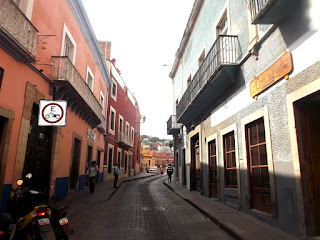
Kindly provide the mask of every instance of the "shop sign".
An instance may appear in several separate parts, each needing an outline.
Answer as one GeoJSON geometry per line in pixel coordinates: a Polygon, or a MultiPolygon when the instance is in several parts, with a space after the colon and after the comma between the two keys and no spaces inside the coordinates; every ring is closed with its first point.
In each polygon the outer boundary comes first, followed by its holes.
{"type": "Polygon", "coordinates": [[[284,52],[284,54],[269,67],[263,72],[258,76],[253,79],[250,84],[250,91],[251,97],[256,98],[258,95],[283,78],[288,79],[289,75],[291,72],[293,68],[292,58],[290,52],[284,52]]]}
{"type": "Polygon", "coordinates": [[[91,141],[95,142],[95,140],[96,136],[94,132],[89,129],[87,129],[87,136],[91,141]]]}

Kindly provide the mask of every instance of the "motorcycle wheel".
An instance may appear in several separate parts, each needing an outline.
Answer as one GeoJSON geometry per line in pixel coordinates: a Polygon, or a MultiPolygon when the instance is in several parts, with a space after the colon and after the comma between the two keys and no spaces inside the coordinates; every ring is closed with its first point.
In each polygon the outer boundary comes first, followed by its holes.
{"type": "Polygon", "coordinates": [[[55,235],[57,240],[68,240],[69,238],[69,236],[65,234],[63,230],[59,227],[56,227],[55,230],[55,235]]]}
{"type": "Polygon", "coordinates": [[[56,240],[56,238],[54,232],[54,231],[41,232],[37,231],[35,235],[36,235],[35,238],[37,240],[56,240]]]}

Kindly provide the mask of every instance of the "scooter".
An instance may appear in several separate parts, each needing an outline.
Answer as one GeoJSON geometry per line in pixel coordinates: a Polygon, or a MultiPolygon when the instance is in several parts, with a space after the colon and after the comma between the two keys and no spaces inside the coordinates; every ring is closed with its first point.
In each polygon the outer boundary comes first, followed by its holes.
{"type": "Polygon", "coordinates": [[[25,184],[23,180],[18,180],[17,184],[19,187],[11,193],[12,195],[10,200],[8,201],[7,212],[12,217],[13,223],[13,227],[8,231],[10,234],[9,240],[16,239],[31,239],[49,239],[56,239],[55,234],[53,228],[51,224],[51,209],[46,203],[45,198],[46,200],[45,194],[38,190],[30,187],[26,187],[26,182],[33,176],[30,173],[26,175],[25,184]]]}
{"type": "Polygon", "coordinates": [[[52,224],[56,235],[56,239],[67,240],[69,239],[69,235],[73,234],[74,230],[69,228],[69,221],[67,217],[68,211],[67,212],[68,207],[64,206],[60,206],[60,207],[52,209],[52,224]]]}

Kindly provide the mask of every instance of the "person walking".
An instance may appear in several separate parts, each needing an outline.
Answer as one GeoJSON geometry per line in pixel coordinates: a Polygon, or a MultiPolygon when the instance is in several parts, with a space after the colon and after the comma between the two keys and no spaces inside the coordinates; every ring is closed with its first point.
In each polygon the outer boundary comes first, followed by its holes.
{"type": "Polygon", "coordinates": [[[171,177],[173,173],[173,168],[170,163],[168,167],[167,167],[168,181],[172,182],[171,181],[171,177]]]}
{"type": "Polygon", "coordinates": [[[97,176],[97,174],[99,171],[99,169],[97,165],[96,166],[96,161],[92,161],[90,166],[87,171],[87,175],[89,178],[90,189],[90,193],[94,193],[95,187],[95,180],[97,176]]]}
{"type": "Polygon", "coordinates": [[[120,170],[117,163],[116,162],[114,169],[114,183],[113,188],[117,188],[117,184],[119,173],[120,175],[120,170]]]}

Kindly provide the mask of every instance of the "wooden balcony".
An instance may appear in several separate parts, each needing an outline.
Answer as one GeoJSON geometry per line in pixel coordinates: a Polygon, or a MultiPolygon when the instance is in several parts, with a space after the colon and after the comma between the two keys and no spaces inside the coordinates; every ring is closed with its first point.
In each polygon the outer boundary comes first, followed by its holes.
{"type": "Polygon", "coordinates": [[[170,135],[178,135],[180,133],[180,129],[182,125],[181,124],[176,122],[176,117],[175,115],[171,115],[168,121],[167,122],[167,134],[170,135]]]}
{"type": "Polygon", "coordinates": [[[53,57],[52,78],[52,86],[51,86],[54,99],[65,99],[68,103],[68,107],[77,114],[93,128],[97,127],[99,131],[104,133],[106,129],[105,124],[105,119],[102,113],[102,108],[101,106],[89,87],[79,73],[68,57],[55,56],[53,57]]]}
{"type": "Polygon", "coordinates": [[[297,15],[297,11],[303,7],[301,6],[302,0],[249,0],[251,15],[252,20],[252,24],[276,24],[288,17],[297,15]]]}
{"type": "Polygon", "coordinates": [[[35,58],[37,49],[38,41],[38,31],[24,14],[15,3],[11,0],[0,0],[0,47],[18,61],[28,63],[35,62],[35,58]]]}
{"type": "Polygon", "coordinates": [[[176,109],[177,117],[177,122],[181,123],[186,126],[190,126],[194,120],[195,120],[215,102],[233,83],[235,79],[235,75],[238,68],[238,65],[237,61],[239,56],[239,45],[237,36],[224,35],[220,35],[217,39],[208,53],[204,61],[197,71],[178,104],[176,109]]]}
{"type": "Polygon", "coordinates": [[[119,143],[128,147],[133,147],[134,141],[134,139],[130,137],[123,132],[119,132],[118,139],[118,141],[119,143]]]}

